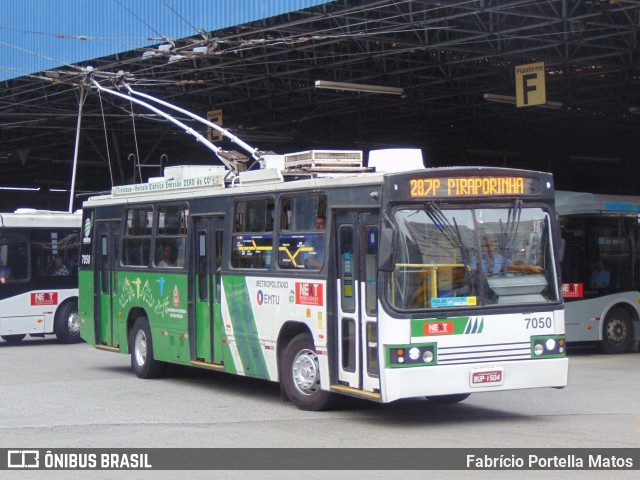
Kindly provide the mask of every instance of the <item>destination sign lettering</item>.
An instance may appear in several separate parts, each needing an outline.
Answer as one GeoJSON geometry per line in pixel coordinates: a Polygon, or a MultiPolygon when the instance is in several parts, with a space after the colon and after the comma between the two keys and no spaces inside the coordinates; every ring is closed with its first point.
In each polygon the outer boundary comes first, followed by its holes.
{"type": "Polygon", "coordinates": [[[530,195],[539,193],[535,179],[518,176],[472,176],[468,177],[447,177],[425,178],[413,178],[409,180],[410,189],[409,194],[411,198],[445,197],[468,197],[530,195]]]}
{"type": "Polygon", "coordinates": [[[187,178],[176,180],[157,181],[147,183],[118,186],[112,187],[112,196],[123,196],[137,194],[146,194],[179,190],[211,188],[224,188],[224,175],[210,175],[205,177],[187,178]]]}

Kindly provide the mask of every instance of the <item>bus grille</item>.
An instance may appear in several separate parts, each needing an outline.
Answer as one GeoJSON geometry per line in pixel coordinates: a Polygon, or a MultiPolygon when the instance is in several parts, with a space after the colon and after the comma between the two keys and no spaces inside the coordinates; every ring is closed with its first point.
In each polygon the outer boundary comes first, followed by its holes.
{"type": "Polygon", "coordinates": [[[438,347],[437,354],[437,364],[442,365],[461,364],[482,362],[527,360],[531,359],[531,346],[530,342],[520,342],[516,343],[452,347],[438,347]]]}

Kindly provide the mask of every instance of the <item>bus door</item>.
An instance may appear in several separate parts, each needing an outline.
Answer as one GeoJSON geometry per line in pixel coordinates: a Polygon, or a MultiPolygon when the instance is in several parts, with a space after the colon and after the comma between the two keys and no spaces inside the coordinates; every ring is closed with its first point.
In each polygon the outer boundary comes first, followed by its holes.
{"type": "Polygon", "coordinates": [[[335,226],[337,256],[337,299],[336,303],[338,310],[337,324],[338,352],[339,357],[338,376],[340,383],[352,388],[369,392],[380,392],[378,356],[377,293],[377,255],[379,214],[371,212],[337,212],[335,226]]]}
{"type": "Polygon", "coordinates": [[[221,280],[220,271],[223,231],[223,216],[213,217],[194,217],[194,241],[191,267],[189,271],[192,278],[189,282],[195,287],[190,292],[194,297],[191,304],[195,306],[194,312],[190,316],[190,330],[192,361],[217,364],[222,364],[223,359],[222,344],[221,295],[221,280]]]}
{"type": "Polygon", "coordinates": [[[114,311],[117,304],[117,282],[116,267],[117,251],[119,243],[119,222],[96,222],[97,252],[96,258],[97,278],[99,297],[97,304],[96,319],[97,330],[96,335],[98,345],[118,347],[120,343],[118,332],[114,320],[114,311]]]}

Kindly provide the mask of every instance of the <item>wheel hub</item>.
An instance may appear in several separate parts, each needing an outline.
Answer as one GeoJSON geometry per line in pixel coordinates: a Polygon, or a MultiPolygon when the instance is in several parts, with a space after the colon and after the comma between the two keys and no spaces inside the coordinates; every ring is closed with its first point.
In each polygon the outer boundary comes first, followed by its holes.
{"type": "Polygon", "coordinates": [[[147,349],[147,340],[144,331],[139,330],[136,335],[134,345],[134,350],[136,362],[141,366],[146,363],[147,349]]]}
{"type": "Polygon", "coordinates": [[[299,392],[305,395],[310,395],[316,392],[320,387],[318,361],[316,353],[308,349],[300,351],[294,362],[292,372],[294,383],[299,392]]]}
{"type": "Polygon", "coordinates": [[[624,322],[619,319],[612,319],[609,323],[607,330],[608,337],[611,343],[615,344],[619,344],[623,342],[627,334],[625,322],[624,322]]]}
{"type": "Polygon", "coordinates": [[[72,312],[69,316],[67,320],[67,326],[69,333],[75,335],[79,332],[80,328],[80,324],[79,317],[77,312],[72,312]]]}

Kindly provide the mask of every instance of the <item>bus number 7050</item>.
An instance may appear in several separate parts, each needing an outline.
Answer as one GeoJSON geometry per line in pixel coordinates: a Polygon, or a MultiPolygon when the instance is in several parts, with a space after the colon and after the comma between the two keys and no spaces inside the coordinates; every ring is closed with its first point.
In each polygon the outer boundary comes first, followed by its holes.
{"type": "Polygon", "coordinates": [[[538,318],[532,317],[534,318],[525,318],[526,325],[526,329],[537,329],[552,328],[553,323],[551,317],[544,317],[538,318]]]}

